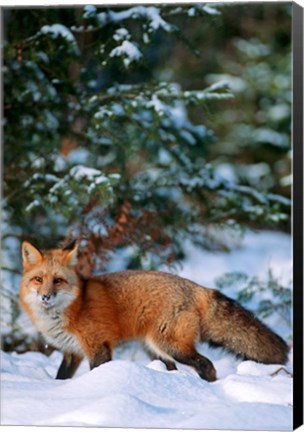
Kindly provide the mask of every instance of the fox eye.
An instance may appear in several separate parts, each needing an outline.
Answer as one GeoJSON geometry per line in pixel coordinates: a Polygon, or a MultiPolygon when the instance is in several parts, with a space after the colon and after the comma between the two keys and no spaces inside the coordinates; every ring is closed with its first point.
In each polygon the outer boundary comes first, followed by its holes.
{"type": "Polygon", "coordinates": [[[34,280],[38,283],[42,283],[42,278],[38,276],[37,276],[33,278],[35,279],[34,280]]]}
{"type": "Polygon", "coordinates": [[[53,281],[54,284],[60,284],[65,281],[61,278],[55,278],[53,281]]]}

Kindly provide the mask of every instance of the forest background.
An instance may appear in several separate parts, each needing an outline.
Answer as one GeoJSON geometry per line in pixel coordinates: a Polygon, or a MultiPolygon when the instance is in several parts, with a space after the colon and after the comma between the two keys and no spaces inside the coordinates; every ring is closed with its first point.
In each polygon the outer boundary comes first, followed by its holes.
{"type": "MultiPolygon", "coordinates": [[[[5,350],[46,350],[37,335],[29,335],[20,318],[18,294],[21,271],[20,243],[26,238],[43,249],[67,244],[76,239],[80,240],[79,272],[83,275],[126,268],[157,269],[166,267],[171,271],[185,256],[185,240],[208,250],[228,250],[235,245],[234,238],[247,229],[290,231],[291,183],[291,3],[217,4],[198,3],[188,5],[63,8],[6,8],[3,12],[4,36],[4,64],[3,71],[4,93],[3,231],[2,238],[2,343],[5,350]]],[[[244,302],[265,289],[271,291],[275,300],[259,302],[256,312],[262,317],[275,311],[290,319],[291,285],[284,286],[270,274],[266,285],[243,274],[225,274],[219,280],[219,288],[234,282],[242,283],[237,298],[244,302]]]]}

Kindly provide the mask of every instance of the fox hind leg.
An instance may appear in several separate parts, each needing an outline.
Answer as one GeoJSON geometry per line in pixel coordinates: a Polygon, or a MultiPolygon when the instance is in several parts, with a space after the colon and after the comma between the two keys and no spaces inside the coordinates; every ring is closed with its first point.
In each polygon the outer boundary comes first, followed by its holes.
{"type": "Polygon", "coordinates": [[[214,367],[212,362],[206,357],[201,355],[194,349],[191,355],[179,352],[172,353],[175,360],[183,364],[193,367],[201,378],[207,381],[212,382],[216,380],[216,371],[214,367]]]}
{"type": "Polygon", "coordinates": [[[199,317],[188,311],[183,311],[178,314],[178,321],[172,322],[170,326],[167,326],[166,331],[162,335],[156,334],[153,335],[153,344],[158,347],[160,352],[164,352],[167,358],[174,360],[183,364],[193,367],[201,378],[207,381],[211,382],[216,380],[216,371],[211,361],[206,357],[198,353],[195,347],[195,341],[199,338],[200,330],[200,326],[199,317]]]}
{"type": "Polygon", "coordinates": [[[160,359],[165,365],[168,371],[177,370],[177,368],[175,362],[165,359],[164,359],[160,357],[160,359]]]}
{"type": "Polygon", "coordinates": [[[151,359],[152,360],[159,360],[163,362],[165,364],[166,368],[168,371],[177,370],[177,368],[174,362],[175,361],[169,360],[171,359],[165,358],[160,354],[157,353],[151,348],[146,345],[145,347],[144,347],[146,351],[151,359]]]}
{"type": "Polygon", "coordinates": [[[193,344],[192,346],[182,347],[180,343],[178,346],[166,343],[166,347],[162,347],[162,349],[168,356],[172,358],[172,361],[167,359],[164,360],[164,357],[159,357],[166,365],[168,370],[177,370],[176,366],[173,360],[186,365],[193,367],[201,378],[207,381],[212,382],[216,380],[216,371],[214,367],[212,362],[206,357],[198,353],[193,344]]]}

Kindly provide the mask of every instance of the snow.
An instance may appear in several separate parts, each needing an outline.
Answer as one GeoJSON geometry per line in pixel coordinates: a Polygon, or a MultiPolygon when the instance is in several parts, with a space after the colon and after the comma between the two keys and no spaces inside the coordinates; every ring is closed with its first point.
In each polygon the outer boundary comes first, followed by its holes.
{"type": "Polygon", "coordinates": [[[148,104],[147,106],[152,107],[153,107],[153,109],[161,115],[165,112],[167,111],[167,105],[162,102],[156,95],[153,95],[151,100],[148,104]]]}
{"type": "Polygon", "coordinates": [[[287,134],[280,133],[273,130],[265,127],[264,128],[260,127],[262,128],[257,128],[254,133],[254,140],[258,143],[269,143],[280,148],[287,148],[289,145],[289,138],[287,134]]]}
{"type": "MultiPolygon", "coordinates": [[[[152,6],[146,7],[139,5],[141,6],[135,6],[123,11],[115,12],[113,10],[109,11],[110,20],[115,23],[117,23],[124,20],[131,19],[145,18],[148,22],[149,30],[151,31],[155,31],[161,28],[165,31],[170,32],[172,28],[170,24],[168,23],[161,17],[159,8],[152,6]]],[[[105,21],[103,13],[98,14],[100,24],[105,24],[105,21]]]]}
{"type": "Polygon", "coordinates": [[[116,180],[120,179],[120,175],[115,173],[108,175],[110,176],[105,176],[102,172],[96,169],[89,167],[81,165],[77,165],[72,168],[71,167],[70,173],[71,177],[78,181],[83,180],[88,180],[92,183],[90,186],[92,189],[97,185],[104,183],[108,184],[110,180],[116,180]]]}
{"type": "Polygon", "coordinates": [[[70,30],[65,26],[61,24],[54,24],[52,25],[44,25],[41,29],[41,33],[45,34],[49,34],[54,38],[58,38],[56,37],[60,36],[64,38],[69,42],[77,44],[74,36],[70,30]]]}
{"type": "Polygon", "coordinates": [[[215,167],[215,174],[216,176],[229,182],[233,182],[236,183],[237,179],[234,166],[230,163],[220,163],[219,165],[215,167]]]}
{"type": "Polygon", "coordinates": [[[70,171],[71,176],[75,178],[77,180],[81,180],[85,178],[86,178],[92,181],[92,180],[96,179],[94,178],[98,176],[102,173],[100,171],[93,168],[88,167],[80,165],[76,165],[78,166],[74,166],[70,171]]]}
{"type": "Polygon", "coordinates": [[[135,44],[127,40],[124,40],[121,45],[120,45],[116,47],[110,52],[109,56],[112,57],[117,57],[124,56],[123,61],[125,65],[125,66],[129,66],[133,61],[138,61],[142,56],[142,54],[138,48],[135,44]]]}
{"type": "Polygon", "coordinates": [[[34,199],[25,209],[25,212],[29,212],[32,211],[33,208],[38,207],[39,207],[41,203],[40,203],[38,199],[34,199]]]}
{"type": "Polygon", "coordinates": [[[172,30],[171,25],[166,22],[160,15],[160,11],[159,8],[155,7],[147,7],[146,10],[146,14],[147,18],[149,21],[149,28],[154,31],[159,29],[160,28],[161,28],[166,31],[169,32],[172,30]]]}
{"type": "Polygon", "coordinates": [[[95,6],[93,5],[86,5],[84,8],[84,12],[83,17],[86,19],[90,18],[90,17],[95,15],[97,10],[95,6]]]}
{"type": "MultiPolygon", "coordinates": [[[[29,425],[161,428],[264,430],[292,430],[292,352],[287,366],[258,364],[252,361],[243,361],[221,349],[211,348],[201,343],[198,350],[211,359],[217,370],[218,380],[210,384],[203,380],[189,367],[177,363],[178,371],[167,371],[160,360],[151,361],[138,342],[134,342],[118,348],[114,353],[114,360],[90,371],[86,360],[82,363],[74,378],[66,381],[53,380],[63,356],[56,350],[48,357],[38,352],[28,352],[24,354],[2,352],[1,357],[1,420],[3,425],[29,425]]],[[[186,246],[186,258],[178,273],[208,287],[214,286],[216,278],[225,272],[236,271],[263,278],[269,270],[284,283],[291,279],[291,237],[284,233],[268,232],[248,232],[231,253],[200,251],[188,242],[186,246]]],[[[285,337],[288,331],[270,319],[267,323],[285,337]]]]}
{"type": "Polygon", "coordinates": [[[205,286],[210,287],[214,286],[215,281],[218,276],[227,272],[243,272],[251,276],[264,277],[270,268],[273,273],[282,283],[286,283],[292,279],[291,246],[291,239],[289,235],[282,233],[269,231],[259,232],[248,231],[245,235],[244,239],[239,247],[233,250],[229,253],[215,252],[209,252],[200,253],[187,242],[185,246],[186,252],[186,258],[183,262],[183,267],[179,274],[205,286]]]}
{"type": "Polygon", "coordinates": [[[288,104],[284,103],[280,103],[278,104],[273,106],[269,108],[268,113],[269,118],[273,121],[281,121],[290,117],[290,107],[288,104]]]}
{"type": "MultiPolygon", "coordinates": [[[[159,360],[143,363],[117,359],[91,371],[84,370],[71,380],[57,381],[53,379],[60,360],[60,354],[56,351],[48,358],[39,353],[29,353],[17,356],[2,353],[2,423],[8,425],[30,425],[122,427],[176,428],[241,429],[246,426],[252,429],[276,429],[285,430],[290,428],[292,412],[291,378],[286,374],[272,377],[269,370],[263,365],[257,366],[250,361],[245,372],[238,373],[237,360],[229,359],[214,361],[218,370],[224,369],[221,378],[212,384],[199,379],[192,370],[166,371],[159,360]],[[230,362],[231,371],[225,373],[225,363],[230,362]]],[[[273,365],[271,370],[278,370],[273,365]]]]}
{"type": "Polygon", "coordinates": [[[130,35],[127,29],[123,28],[120,28],[116,30],[113,36],[113,39],[117,41],[123,40],[129,38],[130,36],[130,35]]]}

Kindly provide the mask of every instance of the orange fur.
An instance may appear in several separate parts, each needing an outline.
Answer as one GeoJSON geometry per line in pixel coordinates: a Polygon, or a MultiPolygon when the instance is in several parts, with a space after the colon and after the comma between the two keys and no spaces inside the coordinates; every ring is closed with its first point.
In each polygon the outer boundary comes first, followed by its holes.
{"type": "Polygon", "coordinates": [[[77,259],[77,247],[70,251],[58,249],[42,252],[29,243],[24,241],[22,248],[24,271],[21,283],[20,298],[21,304],[39,330],[43,333],[47,341],[71,356],[65,358],[57,377],[68,377],[72,375],[71,354],[77,359],[84,357],[88,359],[92,368],[111,359],[112,350],[121,342],[132,339],[141,339],[156,356],[163,359],[172,370],[174,360],[193,366],[202,378],[212,381],[217,377],[211,361],[197,353],[195,345],[199,340],[205,340],[221,344],[245,357],[252,352],[251,358],[259,361],[258,335],[262,332],[265,341],[276,348],[267,352],[263,361],[270,362],[272,357],[286,362],[286,344],[277,336],[255,318],[250,322],[251,314],[227,298],[228,304],[231,308],[231,327],[227,310],[226,299],[214,290],[204,288],[190,281],[168,273],[158,272],[125,271],[93,277],[87,280],[80,279],[75,270],[77,259]],[[248,322],[257,331],[249,330],[248,334],[239,336],[243,340],[252,337],[251,351],[245,347],[251,342],[239,343],[237,336],[239,315],[243,326],[248,322]],[[221,308],[223,312],[224,321],[221,321],[221,308]]]}

